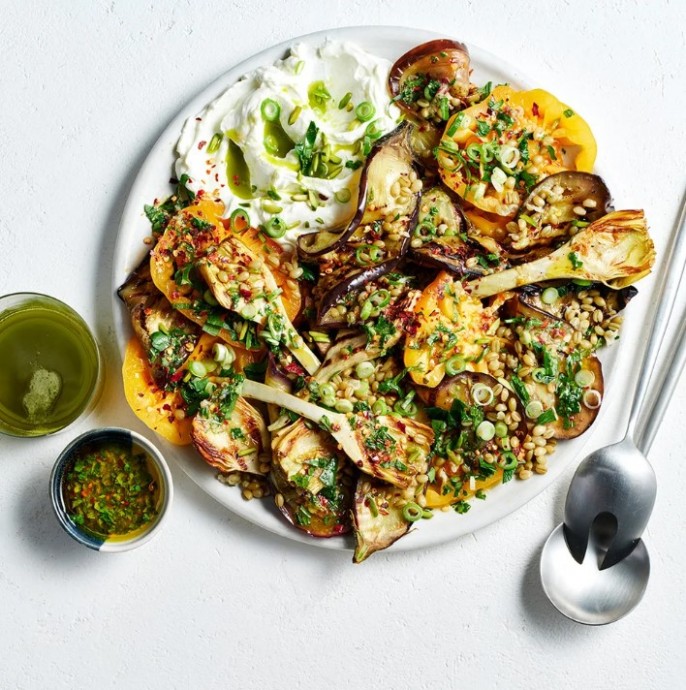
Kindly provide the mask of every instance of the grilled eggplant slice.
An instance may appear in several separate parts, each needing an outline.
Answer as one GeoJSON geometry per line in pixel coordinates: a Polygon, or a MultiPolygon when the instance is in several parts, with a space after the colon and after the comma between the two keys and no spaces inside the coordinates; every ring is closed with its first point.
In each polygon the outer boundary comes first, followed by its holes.
{"type": "Polygon", "coordinates": [[[520,298],[512,298],[505,306],[503,310],[507,315],[515,333],[523,345],[531,350],[537,361],[537,366],[532,370],[531,381],[517,383],[517,395],[525,404],[526,415],[534,422],[554,429],[553,438],[564,439],[577,437],[590,427],[598,414],[604,390],[602,365],[595,356],[581,349],[577,342],[574,329],[567,323],[539,309],[532,307],[520,298]]]}
{"type": "Polygon", "coordinates": [[[203,458],[212,466],[223,472],[241,471],[265,476],[264,465],[269,453],[269,435],[262,415],[244,399],[236,396],[236,387],[233,380],[213,378],[214,390],[210,397],[201,403],[199,411],[193,418],[191,434],[193,443],[203,458]]]}
{"type": "Polygon", "coordinates": [[[377,141],[368,155],[361,175],[358,199],[358,208],[352,219],[342,231],[321,231],[302,235],[298,240],[298,252],[306,259],[317,257],[340,248],[356,234],[358,242],[365,235],[364,228],[380,221],[411,215],[416,202],[411,193],[399,195],[391,193],[409,180],[414,169],[412,163],[412,154],[409,143],[410,129],[409,123],[402,123],[399,127],[377,141]]]}
{"type": "Polygon", "coordinates": [[[327,381],[337,374],[362,362],[371,361],[383,356],[403,338],[417,329],[417,322],[414,310],[421,293],[416,290],[411,290],[398,302],[383,310],[380,317],[366,325],[366,334],[360,335],[354,333],[347,337],[339,339],[328,351],[320,369],[315,374],[314,379],[320,383],[327,381]]]}
{"type": "MultiPolygon", "coordinates": [[[[521,289],[519,297],[521,301],[531,307],[558,319],[567,321],[575,328],[582,331],[585,337],[590,338],[593,334],[595,326],[609,322],[616,317],[639,292],[634,286],[628,286],[619,290],[613,290],[602,284],[580,285],[573,283],[559,283],[546,286],[527,286],[521,289]],[[576,304],[585,300],[590,302],[582,305],[581,312],[576,304]]],[[[598,337],[594,344],[594,349],[602,345],[606,336],[598,337]]]]}
{"type": "Polygon", "coordinates": [[[590,173],[574,171],[565,171],[547,177],[534,187],[522,205],[513,224],[508,224],[508,235],[504,243],[515,252],[529,252],[532,248],[546,247],[566,241],[580,229],[597,220],[613,210],[611,195],[603,180],[598,176],[590,173]]]}
{"type": "Polygon", "coordinates": [[[389,76],[389,89],[396,104],[412,119],[418,121],[428,121],[439,125],[449,119],[451,115],[474,102],[476,89],[470,82],[470,59],[468,49],[464,44],[448,39],[437,39],[418,45],[400,57],[391,68],[389,76]]]}
{"type": "MultiPolygon", "coordinates": [[[[407,127],[402,127],[385,139],[367,169],[367,200],[363,213],[354,219],[340,240],[327,247],[324,253],[317,251],[319,258],[319,278],[313,292],[320,324],[332,308],[344,298],[347,293],[359,291],[370,281],[378,280],[382,275],[395,270],[409,247],[409,232],[415,223],[419,195],[416,189],[420,183],[414,170],[408,143],[407,127]]],[[[301,251],[312,234],[301,237],[301,251]]],[[[320,233],[314,236],[315,241],[319,241],[320,233]]]]}
{"type": "Polygon", "coordinates": [[[499,254],[488,253],[484,255],[482,248],[469,240],[469,223],[462,209],[461,200],[453,191],[443,187],[432,187],[421,194],[417,223],[413,229],[409,254],[413,260],[420,264],[441,269],[446,269],[459,275],[475,277],[484,274],[489,265],[499,263],[500,258],[499,254]]]}
{"type": "Polygon", "coordinates": [[[164,388],[168,385],[173,375],[180,368],[194,348],[200,337],[201,331],[200,327],[183,317],[156,288],[150,275],[150,260],[147,255],[140,264],[117,291],[118,296],[122,299],[130,313],[133,330],[145,351],[151,367],[152,376],[157,386],[164,388]]]}
{"type": "Polygon", "coordinates": [[[280,467],[276,466],[271,470],[270,477],[276,492],[277,507],[287,520],[296,528],[314,537],[325,538],[343,535],[351,530],[350,510],[352,502],[352,487],[348,488],[345,483],[337,478],[332,486],[323,488],[319,493],[314,494],[289,482],[280,467]]]}

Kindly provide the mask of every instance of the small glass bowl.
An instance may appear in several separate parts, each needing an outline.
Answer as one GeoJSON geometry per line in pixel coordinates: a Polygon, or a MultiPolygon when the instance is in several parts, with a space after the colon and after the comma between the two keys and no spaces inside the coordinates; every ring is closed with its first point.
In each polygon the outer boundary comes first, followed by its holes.
{"type": "Polygon", "coordinates": [[[15,293],[0,297],[0,432],[11,436],[32,437],[48,435],[62,430],[93,409],[102,388],[101,359],[97,343],[89,327],[76,311],[61,301],[47,295],[35,293],[15,293]]]}
{"type": "Polygon", "coordinates": [[[126,429],[113,427],[106,427],[85,432],[70,443],[58,457],[51,474],[50,483],[50,492],[53,509],[63,529],[79,543],[89,548],[102,552],[121,552],[136,548],[150,541],[160,530],[166,518],[173,499],[173,485],[170,470],[160,451],[142,435],[126,429]],[[65,492],[66,477],[80,451],[102,450],[113,445],[129,448],[135,453],[144,453],[148,462],[148,469],[160,488],[156,509],[156,516],[146,525],[126,534],[106,537],[89,530],[76,522],[70,510],[65,492]]]}

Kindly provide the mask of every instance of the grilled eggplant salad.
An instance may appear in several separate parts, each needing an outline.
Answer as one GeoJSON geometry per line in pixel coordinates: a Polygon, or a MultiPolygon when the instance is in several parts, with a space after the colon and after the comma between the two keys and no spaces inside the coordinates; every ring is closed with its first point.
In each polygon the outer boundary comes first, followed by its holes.
{"type": "MultiPolygon", "coordinates": [[[[590,128],[574,110],[543,90],[518,91],[506,85],[472,84],[468,49],[456,41],[440,40],[421,45],[401,56],[388,72],[388,105],[401,113],[395,130],[385,133],[375,127],[373,105],[334,99],[336,84],[318,83],[318,110],[369,122],[363,137],[347,149],[348,161],[329,149],[327,161],[361,170],[348,196],[357,199],[353,215],[330,227],[299,228],[296,245],[283,241],[288,229],[278,212],[280,203],[312,203],[312,195],[288,189],[270,189],[274,213],[266,223],[252,224],[245,207],[226,208],[213,189],[191,190],[190,178],[182,175],[175,194],[144,209],[152,224],[151,251],[118,292],[131,312],[134,335],[125,354],[124,379],[127,399],[140,419],[175,444],[192,444],[226,484],[238,487],[245,499],[269,497],[292,527],[320,539],[355,533],[355,563],[392,544],[437,511],[464,513],[494,485],[545,473],[558,441],[579,436],[593,424],[603,401],[604,381],[598,350],[617,338],[624,308],[636,293],[633,283],[651,271],[655,254],[642,210],[613,210],[610,189],[593,171],[596,147],[590,128]]],[[[314,155],[328,146],[310,126],[302,142],[294,142],[303,187],[311,182],[314,155]]],[[[279,111],[267,102],[268,125],[307,115],[279,111]]],[[[315,203],[334,202],[315,192],[315,203]]]]}

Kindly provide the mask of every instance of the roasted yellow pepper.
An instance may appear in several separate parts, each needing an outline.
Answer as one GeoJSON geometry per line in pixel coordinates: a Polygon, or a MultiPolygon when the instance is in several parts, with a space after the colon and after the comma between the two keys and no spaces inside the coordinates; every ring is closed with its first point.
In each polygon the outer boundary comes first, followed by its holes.
{"type": "Polygon", "coordinates": [[[448,122],[437,152],[440,174],[445,184],[477,208],[501,216],[514,215],[532,187],[543,178],[563,170],[592,171],[596,155],[596,143],[588,124],[569,107],[544,90],[516,91],[508,86],[498,86],[484,101],[453,116],[448,122]]]}

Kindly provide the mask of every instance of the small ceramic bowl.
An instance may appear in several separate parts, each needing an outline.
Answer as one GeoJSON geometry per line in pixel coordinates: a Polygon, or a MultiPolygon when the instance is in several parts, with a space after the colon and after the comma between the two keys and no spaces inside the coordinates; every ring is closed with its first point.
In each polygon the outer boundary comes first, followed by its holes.
{"type": "MultiPolygon", "coordinates": [[[[121,428],[109,427],[88,431],[73,440],[59,456],[53,468],[50,480],[50,491],[53,508],[62,527],[70,536],[83,545],[101,552],[118,552],[130,550],[148,542],[159,532],[165,520],[173,499],[173,487],[171,473],[165,460],[157,448],[145,438],[135,432],[121,428]],[[88,455],[109,452],[103,463],[106,467],[115,467],[115,454],[128,453],[138,456],[144,454],[146,469],[154,483],[154,509],[154,517],[142,526],[124,533],[106,536],[95,528],[89,528],[78,513],[88,507],[83,503],[81,509],[71,506],[67,488],[70,481],[70,475],[77,461],[90,467],[88,455]]],[[[100,503],[97,514],[102,517],[102,511],[117,512],[117,505],[100,503]]],[[[126,472],[118,468],[116,479],[125,478],[126,472]]],[[[75,475],[71,475],[71,481],[78,481],[75,475]]]]}

